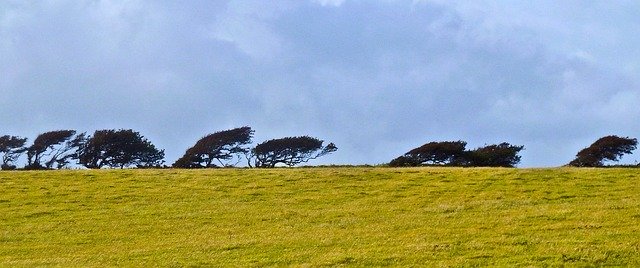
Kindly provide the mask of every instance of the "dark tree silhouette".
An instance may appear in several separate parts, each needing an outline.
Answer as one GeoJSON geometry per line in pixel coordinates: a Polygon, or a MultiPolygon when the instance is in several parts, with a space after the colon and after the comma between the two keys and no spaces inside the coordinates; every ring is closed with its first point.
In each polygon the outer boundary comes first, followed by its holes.
{"type": "Polygon", "coordinates": [[[583,149],[577,153],[576,158],[569,163],[570,166],[583,167],[600,167],[604,165],[604,161],[607,160],[617,162],[625,154],[631,154],[634,149],[635,151],[637,144],[637,139],[626,137],[619,137],[614,135],[611,135],[600,138],[588,147],[583,149]]]}
{"type": "Polygon", "coordinates": [[[78,154],[79,163],[88,168],[97,169],[104,167],[121,168],[132,166],[145,167],[151,167],[160,166],[164,161],[164,150],[159,150],[149,141],[137,132],[130,129],[126,130],[96,130],[93,135],[88,137],[80,147],[78,154]]]}
{"type": "Polygon", "coordinates": [[[465,152],[466,142],[462,141],[445,141],[441,142],[430,142],[411,150],[403,155],[393,160],[388,164],[391,166],[416,166],[425,164],[432,165],[460,165],[465,152]]]}
{"type": "MultiPolygon", "coordinates": [[[[283,164],[289,166],[294,166],[336,151],[337,147],[332,142],[323,147],[323,140],[307,136],[301,136],[297,137],[288,137],[277,139],[268,140],[257,145],[252,151],[255,167],[259,167],[270,168],[274,167],[278,164],[283,164]]],[[[251,165],[249,160],[249,165],[251,165]]]]}
{"type": "Polygon", "coordinates": [[[17,168],[13,163],[19,156],[27,150],[24,146],[26,145],[27,138],[23,138],[15,136],[5,135],[0,137],[0,153],[3,153],[2,160],[2,164],[0,167],[3,170],[11,170],[17,168]]]}
{"type": "Polygon", "coordinates": [[[419,159],[421,163],[440,164],[455,164],[464,154],[466,142],[462,141],[445,141],[443,142],[430,142],[412,150],[407,153],[409,155],[413,155],[419,159]]]}
{"type": "Polygon", "coordinates": [[[390,161],[389,166],[394,167],[413,167],[421,165],[422,163],[419,159],[411,155],[405,155],[407,154],[400,156],[390,161]]]}
{"type": "Polygon", "coordinates": [[[517,146],[504,142],[503,143],[485,146],[469,151],[465,155],[464,165],[471,166],[496,167],[513,167],[520,162],[521,158],[518,154],[520,151],[524,149],[524,146],[517,146]]]}
{"type": "Polygon", "coordinates": [[[182,157],[171,166],[179,168],[195,168],[216,167],[217,165],[213,163],[215,161],[222,166],[235,166],[240,160],[242,155],[246,155],[250,150],[247,146],[251,141],[254,131],[248,126],[216,132],[208,135],[198,140],[194,146],[188,149],[182,157]],[[235,159],[235,164],[231,161],[235,159]]]}
{"type": "Polygon", "coordinates": [[[411,150],[405,154],[392,160],[388,165],[393,167],[431,165],[464,166],[483,166],[512,167],[519,163],[520,159],[519,152],[525,148],[522,146],[514,146],[507,143],[503,143],[496,145],[490,145],[470,151],[464,149],[467,143],[463,141],[444,141],[442,142],[430,142],[411,150]]]}
{"type": "Polygon", "coordinates": [[[27,159],[28,163],[25,169],[44,169],[63,168],[73,159],[77,156],[76,151],[84,138],[84,133],[74,137],[76,130],[58,130],[43,133],[39,135],[34,141],[32,145],[27,148],[27,159]]]}

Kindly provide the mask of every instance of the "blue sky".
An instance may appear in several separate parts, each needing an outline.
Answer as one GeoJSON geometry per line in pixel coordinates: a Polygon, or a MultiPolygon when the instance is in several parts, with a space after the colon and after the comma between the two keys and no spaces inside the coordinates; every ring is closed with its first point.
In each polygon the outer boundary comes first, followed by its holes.
{"type": "MultiPolygon", "coordinates": [[[[247,125],[256,129],[255,141],[307,134],[336,143],[340,150],[311,164],[381,164],[425,142],[443,140],[466,140],[470,148],[505,141],[526,147],[520,167],[559,166],[569,162],[579,150],[604,135],[640,137],[640,49],[640,1],[494,1],[404,0],[187,1],[105,0],[83,1],[34,1],[10,0],[0,2],[0,107],[1,133],[35,138],[38,133],[58,129],[86,131],[109,128],[134,128],[166,151],[169,165],[200,137],[211,132],[247,125]]],[[[638,159],[633,155],[623,158],[631,164],[638,159]]]]}

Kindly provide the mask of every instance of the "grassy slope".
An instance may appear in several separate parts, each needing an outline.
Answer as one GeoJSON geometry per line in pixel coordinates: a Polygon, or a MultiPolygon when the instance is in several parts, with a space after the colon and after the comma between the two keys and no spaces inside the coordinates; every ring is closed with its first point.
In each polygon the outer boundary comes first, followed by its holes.
{"type": "Polygon", "coordinates": [[[360,266],[399,265],[489,265],[493,266],[587,264],[640,265],[640,175],[636,169],[459,169],[437,168],[396,169],[374,168],[319,168],[313,169],[241,170],[130,170],[98,171],[0,172],[0,266],[58,265],[63,266],[139,266],[200,265],[206,266],[313,265],[335,265],[346,264],[360,266]]]}

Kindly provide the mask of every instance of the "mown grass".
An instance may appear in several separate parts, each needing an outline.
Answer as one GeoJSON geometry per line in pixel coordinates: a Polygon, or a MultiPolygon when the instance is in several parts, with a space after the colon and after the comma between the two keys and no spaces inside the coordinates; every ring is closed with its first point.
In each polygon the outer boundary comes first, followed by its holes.
{"type": "Polygon", "coordinates": [[[300,168],[296,169],[142,170],[60,171],[40,172],[0,172],[0,266],[62,266],[66,267],[111,266],[387,266],[640,266],[640,175],[636,169],[485,169],[439,168],[300,168]]]}

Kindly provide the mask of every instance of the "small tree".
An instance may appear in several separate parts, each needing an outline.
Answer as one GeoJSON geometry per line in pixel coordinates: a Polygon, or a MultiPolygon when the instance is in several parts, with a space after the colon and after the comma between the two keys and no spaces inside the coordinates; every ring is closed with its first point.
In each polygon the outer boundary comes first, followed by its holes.
{"type": "Polygon", "coordinates": [[[126,130],[101,130],[95,131],[93,135],[87,138],[78,151],[78,162],[88,168],[98,169],[103,167],[122,168],[130,166],[147,167],[160,166],[164,161],[164,150],[159,150],[149,141],[137,132],[130,129],[126,130]]]}
{"type": "Polygon", "coordinates": [[[290,137],[268,140],[257,145],[252,151],[253,157],[255,158],[254,167],[261,167],[270,168],[274,167],[278,164],[283,164],[289,166],[294,166],[336,151],[337,147],[332,142],[323,147],[324,141],[319,139],[307,136],[302,136],[298,137],[290,137]]]}
{"type": "Polygon", "coordinates": [[[600,167],[604,165],[604,161],[607,160],[617,162],[625,154],[631,154],[634,149],[635,151],[637,144],[637,139],[626,137],[619,137],[614,135],[611,135],[600,138],[588,147],[581,150],[577,153],[576,158],[569,163],[570,166],[583,167],[600,167]]]}
{"type": "Polygon", "coordinates": [[[518,153],[525,148],[522,146],[509,145],[511,144],[504,142],[503,143],[485,146],[467,152],[465,156],[465,165],[472,166],[502,167],[513,167],[520,162],[521,158],[518,153]]]}
{"type": "Polygon", "coordinates": [[[214,160],[222,166],[235,166],[240,160],[242,155],[247,154],[250,150],[246,147],[251,141],[254,131],[249,127],[244,127],[221,131],[210,134],[197,141],[195,145],[188,149],[182,157],[171,166],[179,168],[194,168],[215,167],[214,160]],[[232,164],[233,159],[237,160],[232,164]]]}
{"type": "Polygon", "coordinates": [[[76,130],[60,130],[42,133],[34,140],[33,144],[26,149],[28,163],[25,169],[44,169],[63,168],[70,163],[70,160],[77,157],[76,150],[82,142],[84,138],[84,133],[74,137],[76,130]]]}
{"type": "Polygon", "coordinates": [[[23,138],[15,136],[6,135],[0,137],[0,151],[3,155],[1,169],[8,170],[14,169],[17,167],[13,163],[18,157],[28,149],[24,147],[28,138],[23,138]]]}

